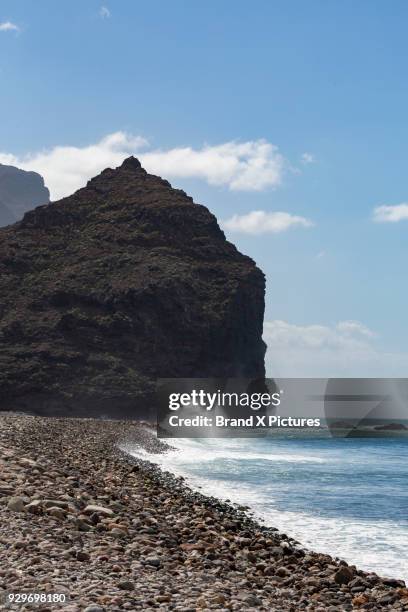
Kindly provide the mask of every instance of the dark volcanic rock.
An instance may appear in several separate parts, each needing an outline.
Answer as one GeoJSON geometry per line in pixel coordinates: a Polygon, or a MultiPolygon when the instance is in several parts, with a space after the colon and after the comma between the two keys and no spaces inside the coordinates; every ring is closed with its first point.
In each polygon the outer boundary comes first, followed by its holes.
{"type": "Polygon", "coordinates": [[[0,409],[26,410],[44,414],[148,415],[152,411],[156,377],[263,377],[265,345],[261,339],[264,308],[264,276],[251,259],[241,254],[227,241],[214,216],[203,206],[195,204],[183,191],[175,189],[166,181],[146,173],[135,158],[129,158],[117,170],[107,169],[72,196],[27,212],[22,221],[0,231],[0,409]]]}
{"type": "Polygon", "coordinates": [[[400,423],[388,423],[390,424],[381,425],[374,427],[375,430],[382,431],[403,431],[407,430],[407,428],[404,424],[400,423]]]}
{"type": "Polygon", "coordinates": [[[25,212],[39,205],[49,203],[49,191],[44,185],[43,178],[35,172],[22,170],[12,166],[4,165],[0,164],[0,226],[8,225],[22,218],[25,212]]]}

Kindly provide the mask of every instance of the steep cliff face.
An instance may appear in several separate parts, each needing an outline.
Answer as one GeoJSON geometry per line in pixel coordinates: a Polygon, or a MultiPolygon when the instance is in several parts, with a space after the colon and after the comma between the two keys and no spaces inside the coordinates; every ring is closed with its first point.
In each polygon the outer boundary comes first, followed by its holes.
{"type": "Polygon", "coordinates": [[[0,231],[0,409],[20,409],[45,414],[84,414],[146,416],[153,408],[156,377],[264,376],[264,347],[262,337],[264,306],[264,276],[251,259],[241,254],[227,241],[214,216],[205,208],[161,178],[147,174],[135,158],[129,158],[117,170],[107,169],[72,196],[26,213],[22,221],[0,231]]]}
{"type": "Polygon", "coordinates": [[[49,191],[44,185],[43,178],[35,172],[25,171],[12,166],[4,165],[0,164],[0,226],[8,225],[22,218],[25,212],[39,205],[49,203],[49,191]]]}

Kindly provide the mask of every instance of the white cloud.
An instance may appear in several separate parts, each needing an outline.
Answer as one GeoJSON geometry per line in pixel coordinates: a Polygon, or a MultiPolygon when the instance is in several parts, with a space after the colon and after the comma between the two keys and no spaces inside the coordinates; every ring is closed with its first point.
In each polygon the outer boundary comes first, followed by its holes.
{"type": "Polygon", "coordinates": [[[281,183],[285,162],[284,158],[278,151],[277,147],[263,140],[239,143],[234,141],[215,146],[205,146],[200,149],[194,149],[190,147],[178,148],[165,151],[152,151],[142,156],[145,164],[166,176],[200,178],[206,180],[209,184],[219,186],[228,186],[230,190],[260,191],[268,187],[276,187],[281,183]]]}
{"type": "Polygon", "coordinates": [[[293,215],[286,212],[277,212],[251,211],[250,213],[242,215],[234,215],[229,219],[223,222],[223,227],[231,231],[256,235],[267,233],[279,233],[285,231],[294,226],[309,227],[313,226],[312,221],[300,216],[293,215]]]}
{"type": "Polygon", "coordinates": [[[84,185],[86,181],[105,168],[118,166],[129,155],[136,154],[145,168],[149,171],[169,178],[195,178],[204,180],[211,185],[227,187],[231,190],[258,191],[263,189],[276,187],[281,183],[285,161],[275,146],[263,140],[243,142],[229,142],[214,146],[205,146],[199,149],[187,147],[164,150],[151,150],[144,138],[120,131],[108,135],[96,143],[82,147],[70,146],[57,146],[51,149],[20,156],[0,152],[0,163],[9,163],[25,169],[34,170],[41,173],[51,192],[52,199],[57,199],[70,194],[84,185]]]}
{"type": "Polygon", "coordinates": [[[2,153],[0,153],[0,163],[7,165],[13,165],[16,161],[17,158],[12,154],[2,153]]]}
{"type": "Polygon", "coordinates": [[[301,162],[306,165],[309,164],[315,163],[316,160],[314,155],[313,154],[309,152],[306,152],[301,155],[301,162]]]}
{"type": "Polygon", "coordinates": [[[408,366],[408,354],[386,352],[377,346],[377,335],[359,321],[342,321],[333,326],[317,325],[298,325],[279,320],[264,323],[264,339],[268,346],[266,357],[267,375],[274,377],[394,377],[405,377],[408,366]]]}
{"type": "Polygon", "coordinates": [[[19,32],[20,30],[19,25],[18,27],[15,23],[8,21],[0,23],[0,31],[4,31],[2,32],[8,31],[12,31],[19,32]]]}
{"type": "Polygon", "coordinates": [[[361,323],[357,321],[349,320],[339,322],[336,326],[337,331],[344,334],[349,337],[353,335],[360,336],[370,337],[374,337],[375,333],[361,323]]]}
{"type": "Polygon", "coordinates": [[[395,223],[404,220],[408,219],[408,203],[402,203],[398,205],[382,205],[375,208],[373,214],[373,218],[375,222],[383,223],[388,222],[395,223]]]}
{"type": "Polygon", "coordinates": [[[101,6],[99,13],[99,14],[102,19],[109,18],[111,17],[111,13],[109,9],[105,6],[101,6]]]}
{"type": "Polygon", "coordinates": [[[20,157],[0,153],[0,163],[6,163],[15,165],[23,169],[37,171],[44,177],[46,185],[50,190],[52,199],[57,199],[69,195],[79,188],[85,185],[87,181],[107,167],[120,165],[124,158],[130,155],[146,145],[146,141],[140,137],[134,137],[121,132],[116,132],[104,138],[96,144],[83,147],[65,146],[58,146],[46,151],[30,154],[20,157]]]}

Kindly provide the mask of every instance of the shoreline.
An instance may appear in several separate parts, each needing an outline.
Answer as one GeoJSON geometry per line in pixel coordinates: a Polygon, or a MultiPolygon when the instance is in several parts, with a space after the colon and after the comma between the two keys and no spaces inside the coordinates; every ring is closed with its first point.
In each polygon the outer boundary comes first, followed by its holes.
{"type": "Polygon", "coordinates": [[[313,552],[274,528],[262,525],[238,508],[193,490],[179,477],[146,460],[130,456],[116,445],[137,444],[150,451],[161,452],[169,445],[157,440],[140,422],[85,419],[47,418],[0,412],[0,541],[6,561],[0,568],[0,590],[64,592],[70,595],[71,602],[63,606],[13,608],[22,609],[100,612],[115,610],[248,610],[336,612],[358,609],[408,610],[408,591],[402,581],[361,571],[328,555],[313,552]]]}
{"type": "MultiPolygon", "coordinates": [[[[396,577],[408,583],[408,569],[405,543],[407,531],[401,512],[402,477],[397,484],[395,504],[389,496],[385,499],[381,487],[367,499],[356,513],[350,513],[344,503],[361,495],[349,479],[349,458],[351,468],[358,463],[356,470],[364,481],[366,468],[373,487],[376,479],[364,462],[371,455],[374,471],[381,470],[382,462],[389,459],[388,452],[394,447],[390,444],[380,445],[377,460],[370,453],[377,447],[370,442],[366,453],[365,442],[344,440],[344,445],[335,440],[332,448],[321,443],[291,446],[291,441],[284,441],[275,447],[263,439],[252,444],[250,440],[226,439],[221,444],[219,439],[199,439],[164,440],[176,448],[158,456],[136,449],[124,449],[179,476],[183,476],[189,487],[208,496],[214,496],[235,506],[247,506],[250,514],[260,524],[276,528],[301,544],[305,550],[327,554],[351,564],[368,573],[396,577]],[[338,464],[336,471],[336,492],[334,501],[324,490],[324,473],[334,461],[338,464]],[[344,450],[352,445],[352,454],[344,450]],[[322,494],[321,502],[315,499],[322,494]],[[284,486],[290,481],[291,488],[284,486]]],[[[398,449],[391,456],[398,461],[398,449]]],[[[369,490],[365,481],[363,492],[369,490]]]]}

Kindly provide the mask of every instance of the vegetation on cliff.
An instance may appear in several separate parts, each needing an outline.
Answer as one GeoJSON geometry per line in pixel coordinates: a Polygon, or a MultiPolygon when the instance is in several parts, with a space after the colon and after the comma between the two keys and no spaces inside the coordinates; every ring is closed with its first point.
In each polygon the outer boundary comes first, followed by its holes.
{"type": "Polygon", "coordinates": [[[196,204],[181,190],[173,189],[167,181],[147,173],[135,158],[128,158],[118,169],[107,169],[70,197],[29,211],[20,222],[0,230],[0,409],[20,409],[45,414],[145,415],[152,408],[156,377],[264,376],[264,347],[262,339],[265,277],[251,259],[241,254],[227,241],[214,216],[203,206],[196,204]]]}

